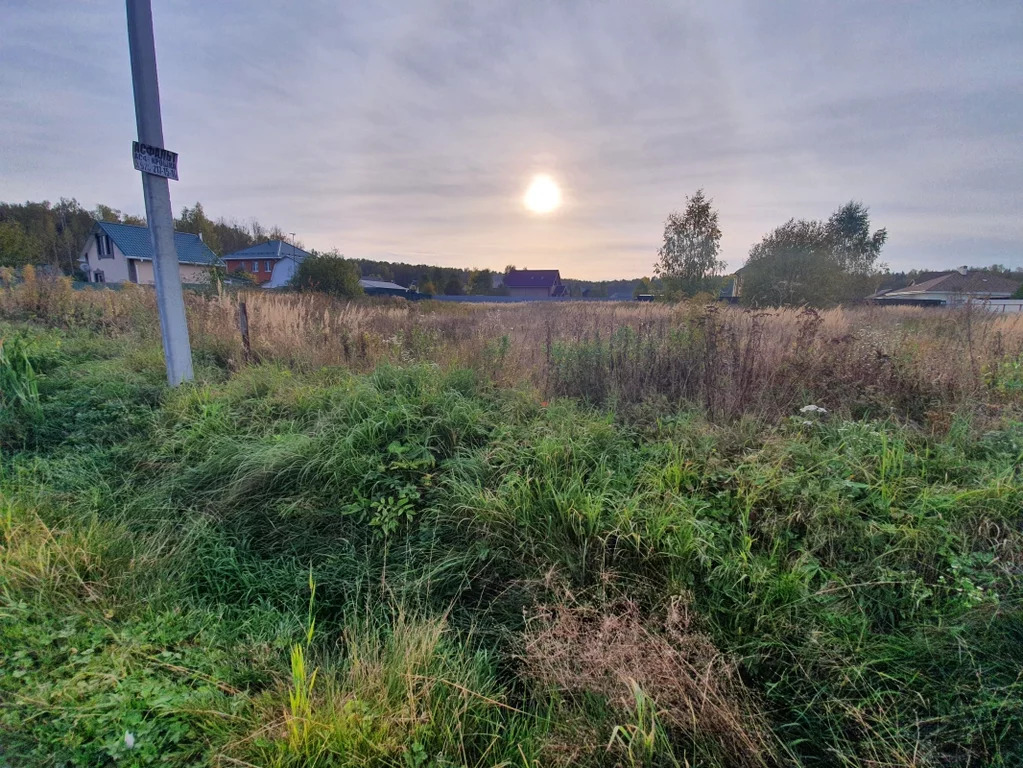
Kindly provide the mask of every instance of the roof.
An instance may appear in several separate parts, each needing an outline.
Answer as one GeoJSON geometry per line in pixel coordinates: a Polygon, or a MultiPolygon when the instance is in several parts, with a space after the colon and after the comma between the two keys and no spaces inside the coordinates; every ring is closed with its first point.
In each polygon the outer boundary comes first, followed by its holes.
{"type": "Polygon", "coordinates": [[[277,239],[260,243],[224,256],[224,260],[245,259],[275,259],[287,257],[291,257],[300,262],[311,254],[287,242],[277,239]]]}
{"type": "Polygon", "coordinates": [[[359,279],[359,285],[364,289],[388,290],[407,291],[408,289],[393,282],[376,280],[359,279]]]}
{"type": "Polygon", "coordinates": [[[961,271],[955,270],[931,279],[896,290],[889,291],[884,295],[893,297],[924,293],[999,294],[1013,294],[1019,287],[1021,282],[998,274],[979,270],[961,271]]]}
{"type": "MultiPolygon", "coordinates": [[[[153,260],[153,249],[149,228],[147,227],[108,222],[96,222],[93,232],[98,228],[110,237],[127,259],[153,260]]],[[[174,239],[179,263],[213,266],[220,263],[218,258],[210,248],[196,234],[175,232],[174,239]]]]}
{"type": "Polygon", "coordinates": [[[561,279],[559,270],[513,270],[504,275],[504,285],[509,288],[550,288],[560,283],[561,279]]]}

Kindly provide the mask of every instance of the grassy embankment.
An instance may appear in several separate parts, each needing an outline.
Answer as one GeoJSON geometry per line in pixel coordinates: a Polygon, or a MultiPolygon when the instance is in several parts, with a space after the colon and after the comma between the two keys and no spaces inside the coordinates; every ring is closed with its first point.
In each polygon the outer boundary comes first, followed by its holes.
{"type": "Polygon", "coordinates": [[[1013,766],[1023,761],[1021,565],[1023,326],[1011,319],[917,311],[749,314],[731,310],[654,307],[445,308],[331,304],[319,298],[249,296],[256,361],[246,365],[232,329],[233,298],[189,298],[199,383],[168,392],[148,295],[142,291],[66,293],[59,284],[27,283],[0,296],[0,398],[0,747],[4,761],[17,765],[388,765],[1013,766]],[[811,402],[829,409],[826,415],[797,411],[811,402]]]}

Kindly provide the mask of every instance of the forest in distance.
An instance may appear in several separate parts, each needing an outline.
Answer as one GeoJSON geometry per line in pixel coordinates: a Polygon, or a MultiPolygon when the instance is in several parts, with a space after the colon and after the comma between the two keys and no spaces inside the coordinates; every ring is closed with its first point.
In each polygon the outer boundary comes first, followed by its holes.
{"type": "MultiPolygon", "coordinates": [[[[879,261],[887,231],[871,232],[868,211],[862,204],[850,203],[838,209],[827,223],[792,220],[777,228],[752,248],[747,264],[747,295],[757,296],[758,265],[779,251],[789,255],[782,266],[758,277],[761,284],[792,285],[790,274],[810,274],[806,284],[829,287],[827,295],[814,289],[794,295],[790,290],[762,290],[761,303],[803,303],[821,306],[859,300],[879,289],[899,288],[943,273],[926,267],[893,273],[879,261]],[[844,286],[839,294],[833,293],[835,286],[844,286]]],[[[686,199],[682,210],[668,214],[662,244],[650,276],[609,280],[589,280],[582,276],[562,276],[571,296],[630,297],[640,294],[677,296],[719,291],[731,277],[718,257],[721,232],[711,202],[701,190],[686,199]]],[[[27,264],[78,277],[78,255],[95,221],[145,225],[145,219],[102,204],[88,210],[73,198],[60,198],[59,202],[0,202],[0,266],[16,268],[27,264]]],[[[406,287],[415,285],[423,294],[451,294],[502,295],[501,276],[510,269],[460,268],[367,259],[353,259],[362,277],[393,281],[406,287]]],[[[178,231],[201,234],[205,243],[220,257],[261,242],[277,239],[303,246],[278,226],[266,226],[253,219],[247,223],[208,216],[202,203],[182,207],[174,224],[178,231]]],[[[1023,279],[1023,269],[994,264],[970,266],[1023,279]]],[[[342,256],[337,250],[325,255],[342,256]]]]}

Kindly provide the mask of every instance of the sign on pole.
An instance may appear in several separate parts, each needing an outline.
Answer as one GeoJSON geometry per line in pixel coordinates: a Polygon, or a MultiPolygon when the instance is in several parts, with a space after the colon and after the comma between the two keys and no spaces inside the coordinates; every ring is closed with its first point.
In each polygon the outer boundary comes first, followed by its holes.
{"type": "Polygon", "coordinates": [[[134,169],[173,180],[178,180],[177,165],[178,154],[165,149],[133,141],[132,146],[134,169]]]}
{"type": "Polygon", "coordinates": [[[128,36],[138,140],[133,146],[134,166],[141,171],[147,221],[154,255],[153,262],[155,291],[168,379],[171,387],[193,379],[193,369],[173,221],[168,179],[177,179],[177,154],[165,150],[159,94],[151,0],[126,0],[128,36]]]}

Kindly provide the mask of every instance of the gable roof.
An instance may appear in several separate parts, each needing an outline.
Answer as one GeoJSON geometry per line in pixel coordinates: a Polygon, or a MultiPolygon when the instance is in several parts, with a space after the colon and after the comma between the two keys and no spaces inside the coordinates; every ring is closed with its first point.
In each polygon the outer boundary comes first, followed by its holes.
{"type": "MultiPolygon", "coordinates": [[[[126,258],[151,261],[153,257],[153,248],[149,228],[139,226],[108,222],[96,222],[92,234],[99,230],[109,236],[126,258]]],[[[196,234],[174,232],[174,240],[179,263],[213,266],[220,264],[219,259],[207,245],[196,234]]]]}
{"type": "Polygon", "coordinates": [[[1020,282],[1000,275],[980,270],[970,270],[965,273],[957,270],[896,290],[888,291],[885,295],[906,295],[929,292],[976,294],[1012,294],[1019,288],[1020,282]]]}
{"type": "Polygon", "coordinates": [[[504,277],[504,285],[509,288],[550,288],[561,283],[560,270],[531,270],[525,269],[509,271],[504,277]]]}
{"type": "Polygon", "coordinates": [[[398,291],[406,291],[409,289],[390,281],[367,279],[361,279],[357,282],[365,289],[389,290],[398,291]]]}
{"type": "Polygon", "coordinates": [[[224,260],[245,259],[268,259],[293,258],[299,262],[312,255],[302,249],[284,241],[277,239],[260,243],[224,256],[224,260]]]}

